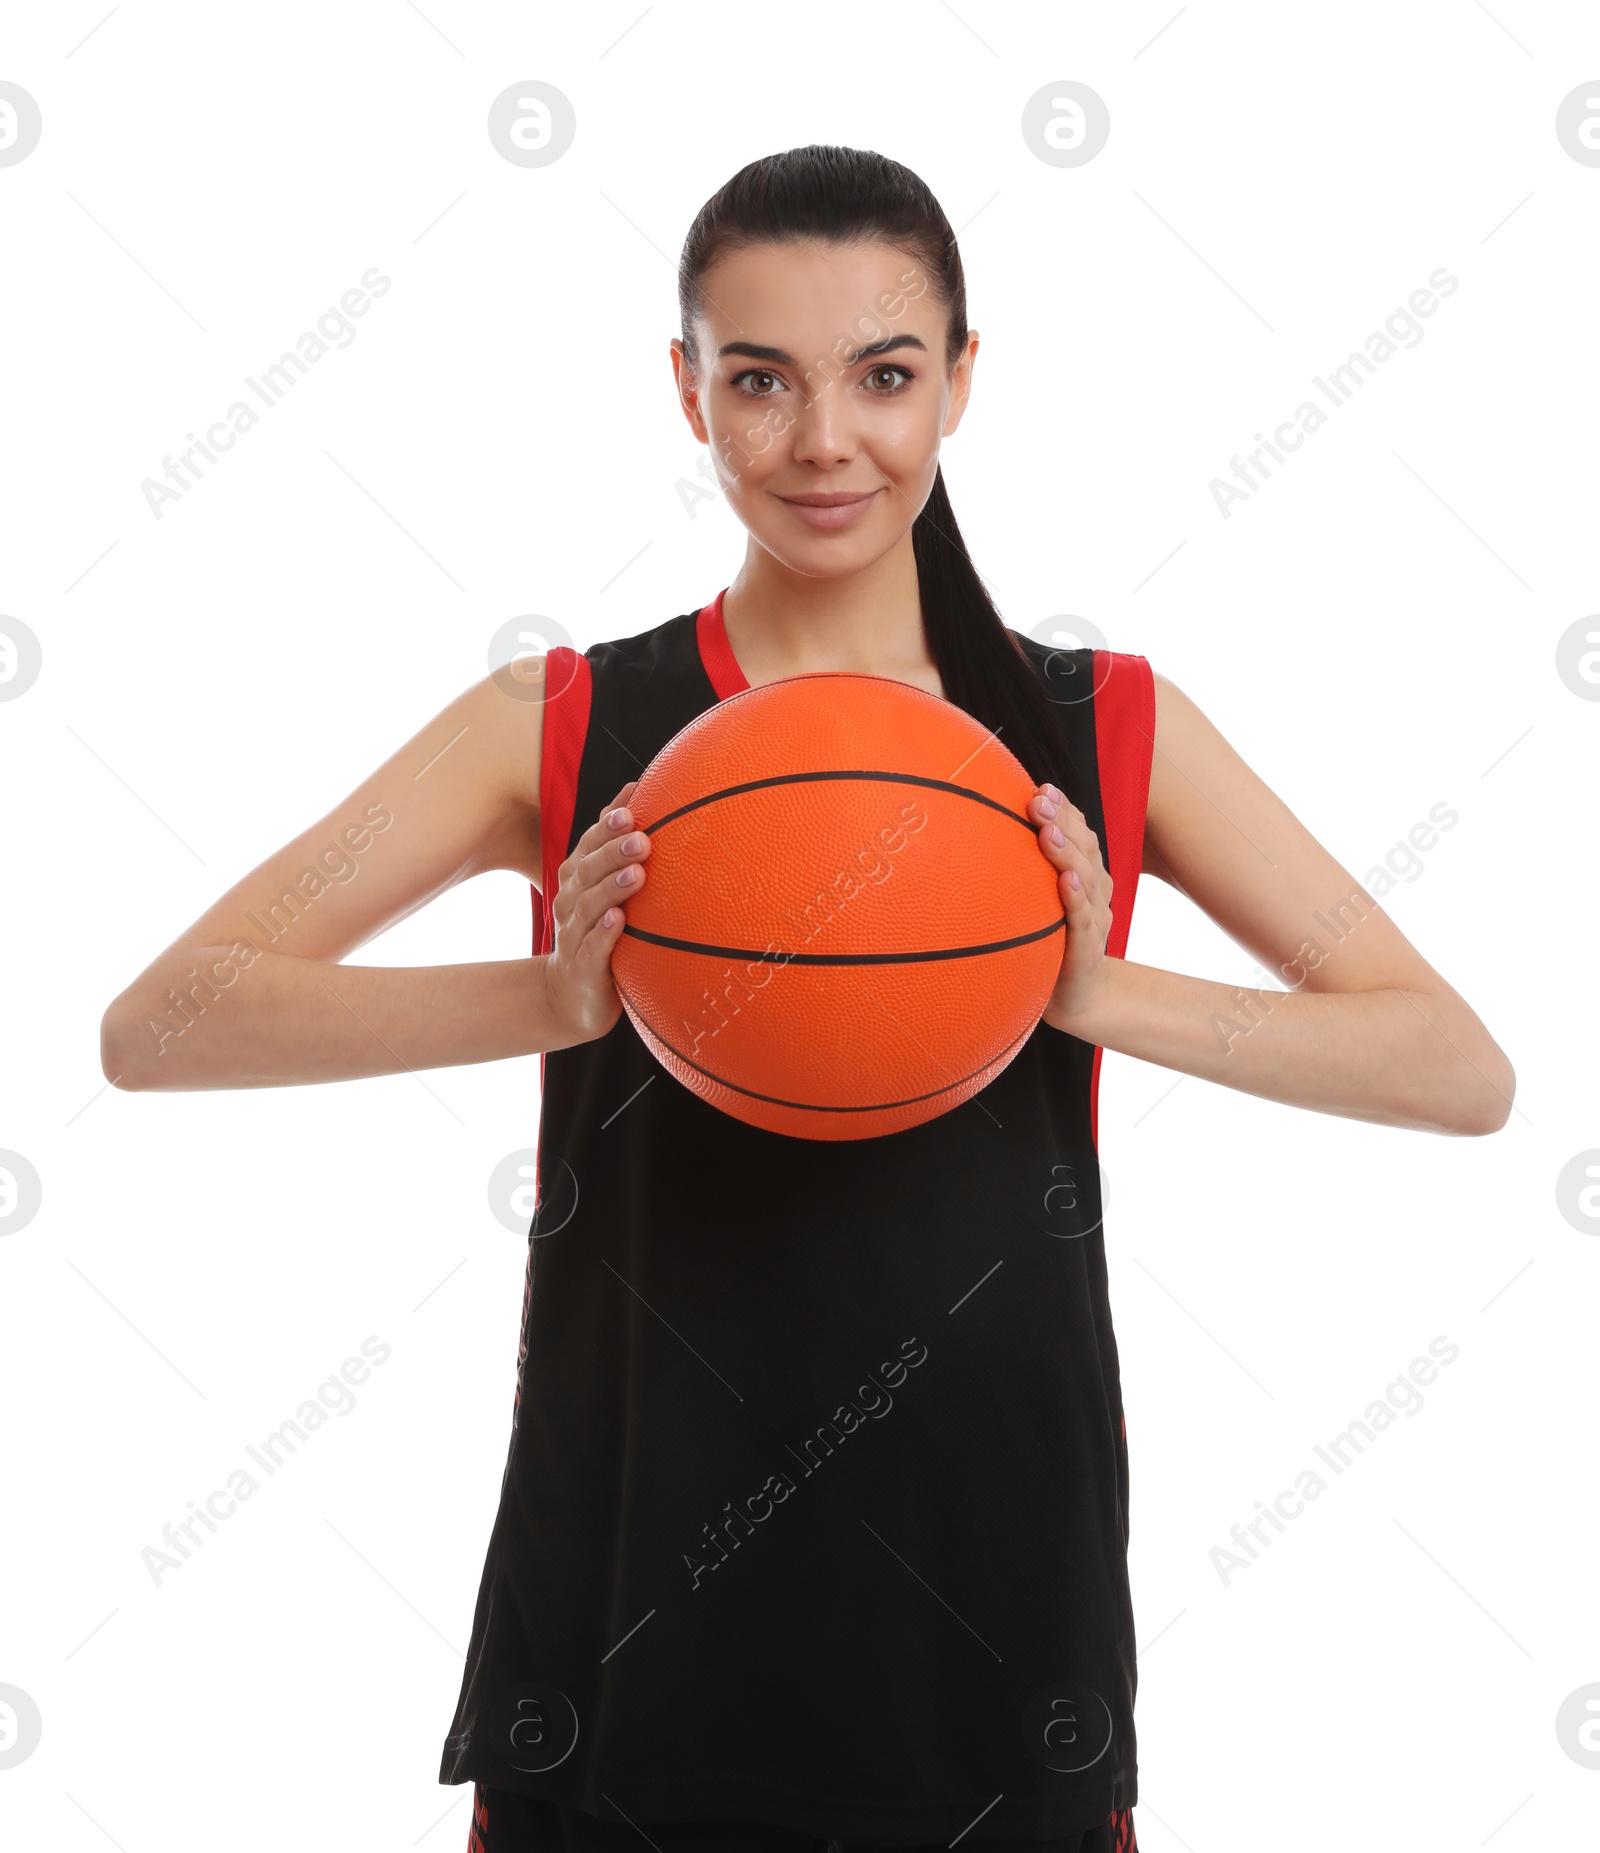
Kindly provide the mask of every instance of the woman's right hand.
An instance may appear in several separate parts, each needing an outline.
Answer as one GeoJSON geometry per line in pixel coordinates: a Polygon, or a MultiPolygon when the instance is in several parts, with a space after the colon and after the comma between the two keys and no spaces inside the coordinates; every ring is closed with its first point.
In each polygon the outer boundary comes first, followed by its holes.
{"type": "Polygon", "coordinates": [[[650,848],[648,837],[636,827],[625,803],[639,781],[626,783],[559,866],[558,888],[552,902],[553,949],[543,962],[551,1016],[572,1032],[572,1042],[585,1042],[607,1034],[622,1013],[622,1003],[611,975],[610,958],[625,923],[623,903],[642,888],[646,873],[641,865],[650,848]]]}

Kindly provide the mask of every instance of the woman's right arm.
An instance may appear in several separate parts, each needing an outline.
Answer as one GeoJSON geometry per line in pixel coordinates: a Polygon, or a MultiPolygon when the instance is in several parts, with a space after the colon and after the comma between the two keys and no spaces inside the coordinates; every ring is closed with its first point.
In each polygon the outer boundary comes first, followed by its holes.
{"type": "MultiPolygon", "coordinates": [[[[542,886],[539,785],[544,701],[515,698],[492,675],[464,691],[331,811],[240,880],[143,970],[108,1006],[101,1025],[101,1064],[108,1079],[124,1090],[172,1090],[292,1085],[478,1062],[566,1047],[605,1033],[621,1013],[608,961],[624,920],[621,904],[643,881],[643,869],[621,888],[615,874],[649,852],[622,852],[630,825],[595,821],[562,864],[558,895],[545,897],[556,929],[555,951],[544,957],[414,968],[344,966],[343,957],[459,882],[491,868],[513,869],[542,886]]],[[[519,681],[538,689],[545,664],[536,657],[519,663],[519,681]]],[[[625,803],[631,783],[611,803],[625,803]]]]}

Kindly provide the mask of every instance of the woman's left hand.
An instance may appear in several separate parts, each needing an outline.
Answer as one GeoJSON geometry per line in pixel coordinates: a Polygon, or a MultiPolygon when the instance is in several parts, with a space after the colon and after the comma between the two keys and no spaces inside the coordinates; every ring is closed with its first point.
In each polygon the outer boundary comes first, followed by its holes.
{"type": "Polygon", "coordinates": [[[1059,978],[1043,1016],[1056,1027],[1068,1027],[1072,1018],[1084,1010],[1106,973],[1105,947],[1112,921],[1111,898],[1113,882],[1103,863],[1098,839],[1081,812],[1054,785],[1038,787],[1028,809],[1038,828],[1039,846],[1057,872],[1057,886],[1068,922],[1059,978]]]}

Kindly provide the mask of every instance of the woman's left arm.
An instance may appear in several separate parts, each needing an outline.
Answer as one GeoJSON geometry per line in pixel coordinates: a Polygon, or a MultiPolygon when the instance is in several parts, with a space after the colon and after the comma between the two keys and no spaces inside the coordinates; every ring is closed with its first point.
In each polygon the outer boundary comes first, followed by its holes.
{"type": "Polygon", "coordinates": [[[1156,726],[1141,872],[1158,876],[1192,900],[1288,987],[1284,991],[1241,988],[1104,955],[1112,888],[1093,831],[1074,806],[1061,801],[1052,819],[1038,795],[1032,802],[1045,854],[1057,867],[1069,925],[1061,975],[1043,1019],[1085,1041],[1294,1106],[1413,1129],[1478,1136],[1502,1128],[1511,1110],[1516,1081],[1511,1063],[1470,1006],[1413,947],[1366,889],[1330,855],[1179,687],[1156,674],[1156,726]],[[1052,823],[1063,831],[1063,844],[1050,841],[1052,823]]]}

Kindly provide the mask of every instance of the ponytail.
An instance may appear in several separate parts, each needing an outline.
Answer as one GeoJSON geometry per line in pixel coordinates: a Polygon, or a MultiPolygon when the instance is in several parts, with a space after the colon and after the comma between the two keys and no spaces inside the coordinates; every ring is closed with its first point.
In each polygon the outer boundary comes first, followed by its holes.
{"type": "Polygon", "coordinates": [[[939,468],[931,492],[912,529],[925,634],[947,698],[992,730],[1038,784],[1051,782],[1082,810],[1085,793],[1058,723],[1056,705],[1038,671],[1002,619],[965,548],[939,468]]]}

